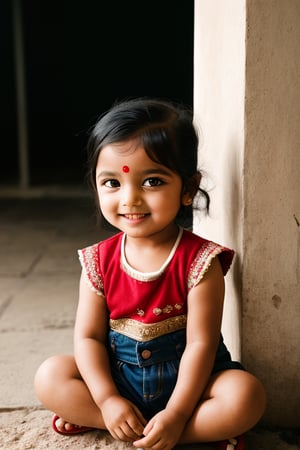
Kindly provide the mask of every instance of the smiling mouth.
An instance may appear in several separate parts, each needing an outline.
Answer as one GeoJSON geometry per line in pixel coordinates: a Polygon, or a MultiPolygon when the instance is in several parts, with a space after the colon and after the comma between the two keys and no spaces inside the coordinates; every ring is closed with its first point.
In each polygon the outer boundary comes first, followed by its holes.
{"type": "Polygon", "coordinates": [[[138,220],[142,219],[150,214],[140,214],[134,213],[136,214],[123,214],[124,217],[129,220],[138,220]]]}

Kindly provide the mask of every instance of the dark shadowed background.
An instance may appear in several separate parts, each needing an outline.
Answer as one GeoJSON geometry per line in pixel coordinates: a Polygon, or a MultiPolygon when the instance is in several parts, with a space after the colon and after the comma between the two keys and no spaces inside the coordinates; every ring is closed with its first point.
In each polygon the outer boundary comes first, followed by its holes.
{"type": "MultiPolygon", "coordinates": [[[[81,1],[77,0],[21,0],[26,86],[30,185],[75,184],[84,178],[85,168],[85,147],[88,130],[98,116],[110,107],[115,100],[136,96],[153,96],[176,101],[192,106],[193,96],[193,39],[194,1],[188,0],[179,2],[172,0],[112,0],[108,1],[92,0],[81,1]]],[[[0,9],[0,112],[1,116],[0,167],[0,186],[18,184],[19,164],[18,155],[14,49],[13,0],[1,0],[0,9]]]]}

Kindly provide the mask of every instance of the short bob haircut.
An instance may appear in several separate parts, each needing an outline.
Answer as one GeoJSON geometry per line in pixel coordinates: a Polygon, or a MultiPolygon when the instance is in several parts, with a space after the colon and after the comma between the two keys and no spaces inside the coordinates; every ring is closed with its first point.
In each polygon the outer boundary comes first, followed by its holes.
{"type": "MultiPolygon", "coordinates": [[[[202,208],[208,212],[210,199],[208,194],[204,189],[200,188],[200,184],[202,176],[197,167],[198,143],[198,137],[193,122],[192,112],[188,109],[167,101],[148,98],[136,98],[117,103],[99,118],[92,130],[88,142],[88,160],[89,168],[88,173],[89,181],[94,191],[97,192],[95,175],[98,158],[102,148],[107,145],[136,139],[144,149],[150,159],[165,166],[176,173],[181,177],[183,185],[183,193],[189,193],[193,199],[198,192],[202,199],[202,208]]],[[[191,213],[191,206],[182,206],[177,216],[177,222],[182,224],[191,213]]]]}

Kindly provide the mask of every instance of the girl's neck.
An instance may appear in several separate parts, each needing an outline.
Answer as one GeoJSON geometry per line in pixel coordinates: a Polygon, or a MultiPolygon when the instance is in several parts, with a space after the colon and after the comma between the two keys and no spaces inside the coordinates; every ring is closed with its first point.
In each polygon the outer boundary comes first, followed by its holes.
{"type": "Polygon", "coordinates": [[[125,235],[124,256],[127,262],[132,268],[141,272],[153,272],[159,270],[169,256],[179,235],[179,228],[175,223],[173,229],[168,229],[166,233],[162,233],[158,236],[145,238],[135,238],[125,235]]]}
{"type": "Polygon", "coordinates": [[[172,246],[178,236],[179,228],[175,223],[169,225],[163,230],[154,234],[144,237],[137,237],[126,234],[126,249],[130,247],[132,248],[136,248],[139,250],[142,248],[154,249],[156,248],[160,249],[164,247],[172,246]]]}

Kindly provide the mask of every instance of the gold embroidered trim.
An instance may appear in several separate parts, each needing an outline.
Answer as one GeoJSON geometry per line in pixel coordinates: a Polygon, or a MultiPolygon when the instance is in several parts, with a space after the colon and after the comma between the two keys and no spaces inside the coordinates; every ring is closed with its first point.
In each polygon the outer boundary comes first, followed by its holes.
{"type": "Polygon", "coordinates": [[[140,342],[144,342],[175,331],[186,328],[187,319],[186,315],[179,315],[181,316],[172,317],[160,322],[152,324],[145,324],[132,319],[127,318],[114,320],[115,319],[110,319],[110,327],[111,329],[127,336],[140,342]]]}
{"type": "Polygon", "coordinates": [[[213,242],[209,242],[200,249],[195,259],[191,266],[188,276],[188,288],[189,290],[198,284],[202,279],[208,270],[214,258],[225,250],[225,248],[213,242]]]}
{"type": "Polygon", "coordinates": [[[103,297],[103,283],[96,264],[98,256],[97,253],[98,249],[98,245],[96,244],[86,248],[82,250],[78,250],[78,254],[81,265],[82,266],[85,280],[90,289],[98,295],[103,297]]]}

